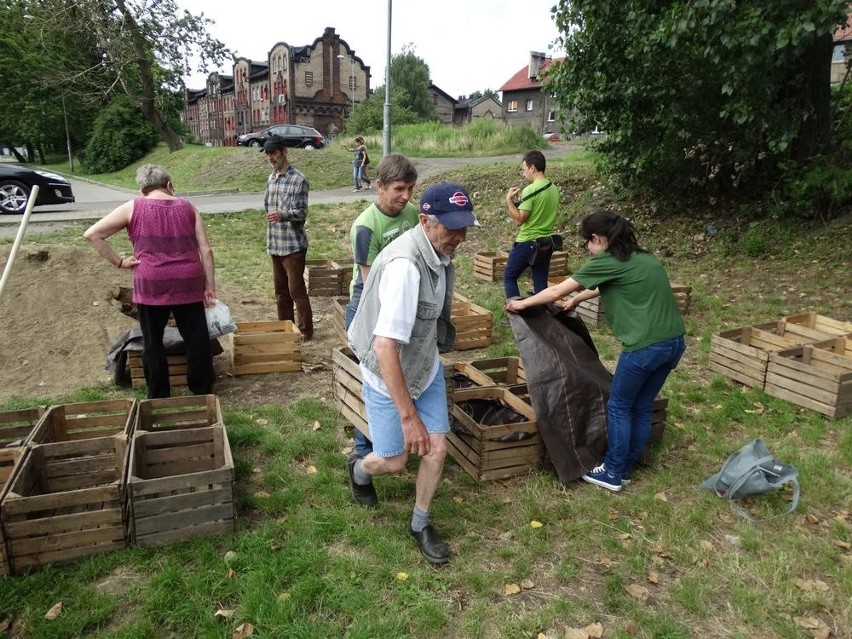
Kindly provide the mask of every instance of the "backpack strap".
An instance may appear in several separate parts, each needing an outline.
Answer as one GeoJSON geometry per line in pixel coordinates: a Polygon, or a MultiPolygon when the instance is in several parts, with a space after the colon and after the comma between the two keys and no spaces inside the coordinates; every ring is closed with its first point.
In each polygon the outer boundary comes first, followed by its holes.
{"type": "Polygon", "coordinates": [[[529,194],[520,198],[517,205],[519,206],[522,203],[532,198],[541,193],[552,186],[552,182],[548,182],[548,183],[529,194]]]}

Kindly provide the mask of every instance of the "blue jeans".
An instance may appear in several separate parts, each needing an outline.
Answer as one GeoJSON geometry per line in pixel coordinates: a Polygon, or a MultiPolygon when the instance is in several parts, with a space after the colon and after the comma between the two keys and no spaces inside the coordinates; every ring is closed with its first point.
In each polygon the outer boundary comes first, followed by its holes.
{"type": "Polygon", "coordinates": [[[361,171],[359,166],[353,166],[353,172],[354,188],[358,189],[362,188],[361,180],[360,175],[361,171]]]}
{"type": "Polygon", "coordinates": [[[507,299],[519,296],[518,278],[527,268],[531,267],[534,290],[535,294],[548,287],[547,283],[552,250],[540,251],[533,258],[533,254],[536,250],[536,243],[534,240],[525,242],[514,242],[509,254],[503,276],[504,291],[507,299]],[[532,266],[529,262],[534,259],[532,266]]]}
{"type": "Polygon", "coordinates": [[[621,353],[612,382],[607,408],[607,426],[608,446],[605,462],[607,472],[620,480],[624,472],[630,473],[646,446],[650,435],[653,402],[671,371],[675,369],[685,350],[684,336],[656,343],[638,350],[621,353]]]}
{"type": "MultiPolygon", "coordinates": [[[[371,440],[356,427],[354,435],[354,449],[356,454],[360,457],[364,457],[374,450],[371,440]]],[[[353,305],[351,299],[345,309],[345,313],[344,318],[347,331],[357,310],[357,305],[353,305]]]]}

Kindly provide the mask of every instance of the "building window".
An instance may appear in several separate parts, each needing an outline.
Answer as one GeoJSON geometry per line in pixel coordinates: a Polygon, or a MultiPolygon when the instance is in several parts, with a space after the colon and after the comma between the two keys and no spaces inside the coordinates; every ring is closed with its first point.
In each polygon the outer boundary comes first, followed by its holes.
{"type": "Polygon", "coordinates": [[[554,110],[550,110],[548,114],[548,121],[551,122],[555,121],[555,112],[554,110]]]}
{"type": "Polygon", "coordinates": [[[526,99],[526,111],[532,111],[533,109],[534,102],[532,99],[528,99],[527,101],[526,99]]]}
{"type": "Polygon", "coordinates": [[[305,71],[305,83],[307,87],[311,87],[313,84],[313,72],[311,71],[305,71]]]}
{"type": "Polygon", "coordinates": [[[517,100],[510,100],[508,103],[507,107],[507,111],[510,112],[517,112],[518,108],[518,104],[517,100]]]}

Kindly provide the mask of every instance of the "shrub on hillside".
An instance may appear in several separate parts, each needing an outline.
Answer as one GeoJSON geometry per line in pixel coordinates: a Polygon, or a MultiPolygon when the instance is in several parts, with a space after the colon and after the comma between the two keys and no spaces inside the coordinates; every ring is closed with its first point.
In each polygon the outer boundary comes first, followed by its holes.
{"type": "Polygon", "coordinates": [[[115,172],[141,158],[154,148],[159,140],[158,134],[146,120],[139,109],[133,105],[127,97],[122,95],[115,98],[96,119],[92,134],[80,157],[81,162],[86,172],[94,174],[115,172]]]}

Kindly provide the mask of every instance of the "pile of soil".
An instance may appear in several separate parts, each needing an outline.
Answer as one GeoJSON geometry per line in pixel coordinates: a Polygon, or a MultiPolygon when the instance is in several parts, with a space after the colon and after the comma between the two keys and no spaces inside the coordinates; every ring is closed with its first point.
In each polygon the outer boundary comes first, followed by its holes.
{"type": "MultiPolygon", "coordinates": [[[[84,387],[112,381],[114,375],[105,369],[106,356],[115,340],[129,329],[138,327],[131,302],[132,272],[113,267],[89,247],[71,247],[59,245],[32,245],[21,247],[0,300],[0,403],[14,396],[25,398],[60,397],[84,387]]],[[[260,375],[233,377],[228,372],[227,340],[220,341],[227,352],[213,359],[217,375],[217,392],[225,402],[244,404],[287,403],[302,396],[331,398],[330,351],[341,343],[333,332],[330,299],[312,298],[316,336],[302,347],[303,373],[260,375]]],[[[271,299],[248,297],[220,285],[217,296],[230,307],[235,321],[276,320],[275,304],[271,299]]],[[[0,247],[0,273],[5,269],[11,246],[0,247]]]]}

